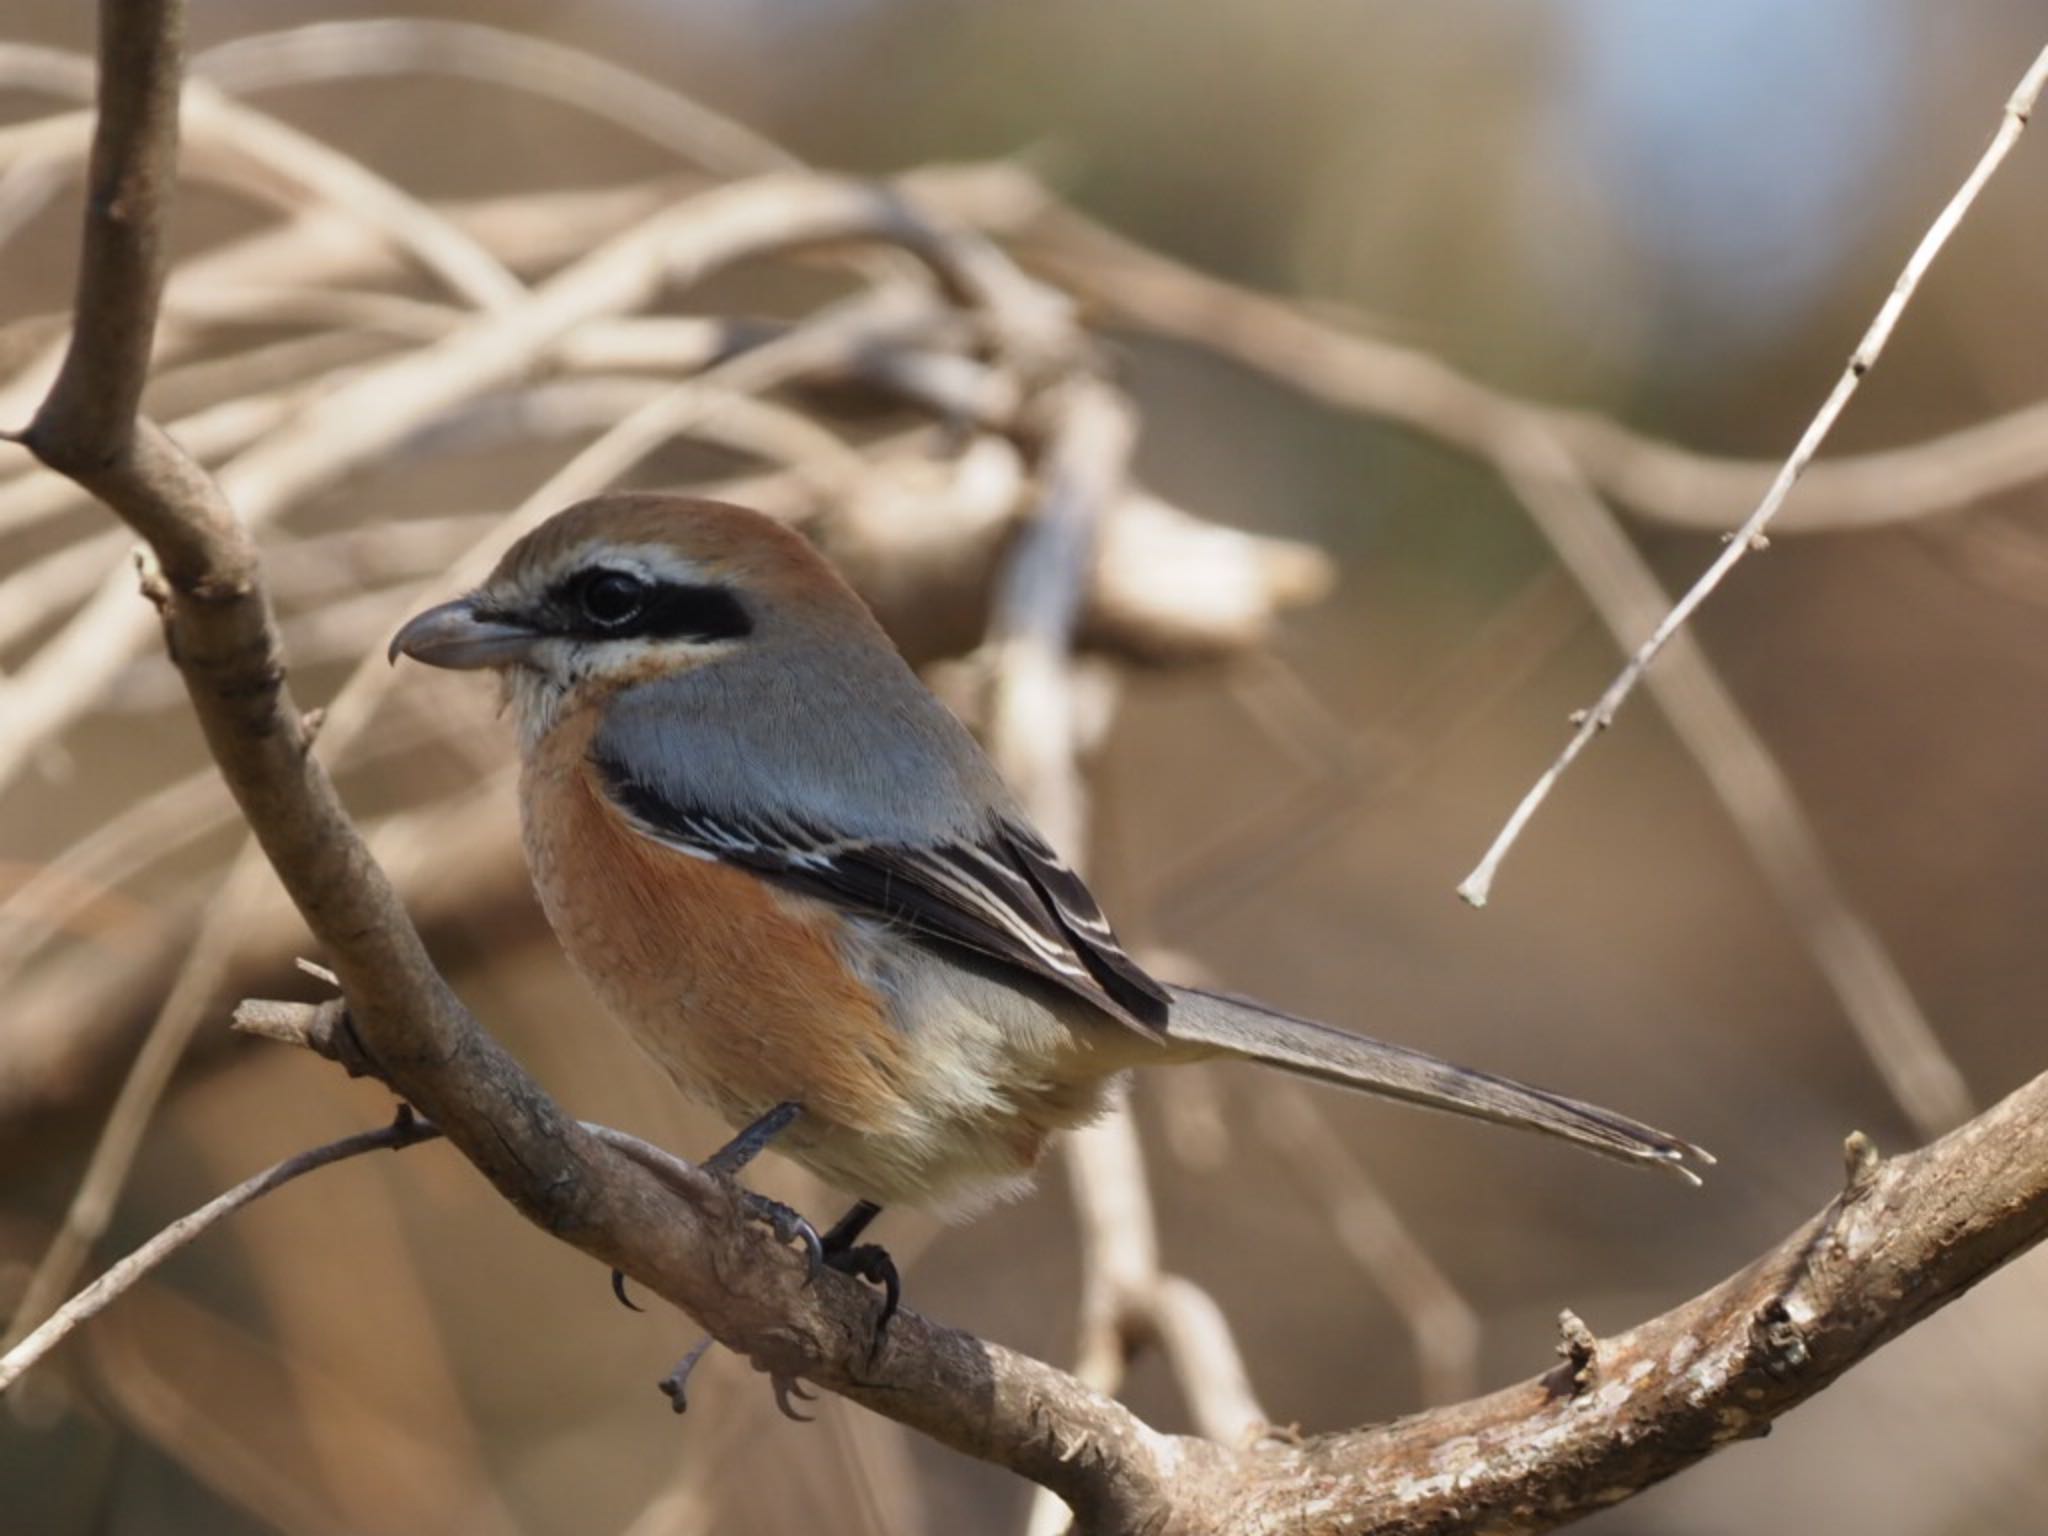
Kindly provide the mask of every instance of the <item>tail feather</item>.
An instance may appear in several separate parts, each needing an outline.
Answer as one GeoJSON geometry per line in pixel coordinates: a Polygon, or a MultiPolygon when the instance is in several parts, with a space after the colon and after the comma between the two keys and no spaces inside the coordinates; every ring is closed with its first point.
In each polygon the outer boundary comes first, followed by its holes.
{"type": "Polygon", "coordinates": [[[1367,1038],[1231,996],[1175,986],[1167,1031],[1169,1039],[1250,1059],[1339,1086],[1547,1134],[1621,1160],[1655,1165],[1696,1185],[1701,1181],[1687,1160],[1710,1165],[1714,1158],[1698,1147],[1615,1112],[1444,1061],[1421,1052],[1367,1038]]]}

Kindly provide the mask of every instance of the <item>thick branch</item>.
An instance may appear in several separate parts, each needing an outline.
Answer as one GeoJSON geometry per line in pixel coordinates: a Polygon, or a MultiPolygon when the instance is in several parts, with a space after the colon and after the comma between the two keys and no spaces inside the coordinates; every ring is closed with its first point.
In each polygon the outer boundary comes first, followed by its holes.
{"type": "Polygon", "coordinates": [[[2048,1235],[2048,1075],[2043,1075],[1946,1139],[1880,1166],[1862,1137],[1851,1137],[1849,1185],[1838,1199],[1757,1261],[1691,1302],[1599,1345],[1575,1383],[1568,1367],[1483,1398],[1277,1454],[1219,1529],[1246,1532],[1323,1530],[1359,1533],[1531,1532],[1549,1529],[1671,1476],[1732,1441],[1762,1435],[1776,1418],[1820,1391],[1858,1362],[2048,1235]]]}
{"type": "Polygon", "coordinates": [[[121,9],[119,25],[103,25],[99,41],[99,78],[123,83],[118,91],[104,91],[89,167],[86,227],[76,305],[76,331],[57,379],[29,431],[33,447],[55,467],[75,471],[110,461],[123,451],[133,428],[146,379],[162,278],[165,208],[175,178],[184,17],[179,0],[136,0],[121,9]],[[40,440],[52,424],[62,424],[47,446],[40,440]]]}

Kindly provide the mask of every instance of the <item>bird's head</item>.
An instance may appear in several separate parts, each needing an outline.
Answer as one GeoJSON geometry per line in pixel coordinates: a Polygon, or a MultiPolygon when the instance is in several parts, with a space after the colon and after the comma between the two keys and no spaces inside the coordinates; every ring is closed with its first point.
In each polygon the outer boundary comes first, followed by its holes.
{"type": "Polygon", "coordinates": [[[443,668],[499,671],[528,741],[538,738],[564,712],[636,683],[719,664],[764,647],[871,645],[881,638],[864,606],[805,540],[760,513],[726,503],[667,495],[617,494],[586,501],[553,516],[511,547],[488,579],[472,593],[414,616],[393,638],[389,653],[443,668]]]}

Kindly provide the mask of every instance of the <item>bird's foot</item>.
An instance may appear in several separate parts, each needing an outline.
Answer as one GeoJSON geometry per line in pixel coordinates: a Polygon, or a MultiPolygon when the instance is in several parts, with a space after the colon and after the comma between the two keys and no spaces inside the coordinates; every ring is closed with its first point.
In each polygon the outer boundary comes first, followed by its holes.
{"type": "MultiPolygon", "coordinates": [[[[869,1201],[858,1202],[822,1238],[805,1218],[784,1204],[740,1188],[735,1193],[747,1215],[768,1225],[782,1244],[803,1243],[809,1264],[806,1284],[825,1266],[880,1288],[883,1302],[869,1345],[869,1362],[879,1354],[888,1326],[900,1308],[902,1278],[892,1257],[881,1245],[856,1241],[879,1212],[879,1206],[869,1201]]],[[[699,1341],[659,1385],[676,1413],[686,1411],[688,1380],[713,1343],[708,1337],[699,1341]]],[[[770,1372],[777,1410],[796,1422],[810,1422],[812,1417],[799,1411],[792,1400],[808,1403],[816,1399],[797,1378],[770,1372]]],[[[623,1283],[615,1275],[615,1288],[624,1302],[623,1283]]]]}
{"type": "Polygon", "coordinates": [[[883,1289],[883,1305],[870,1341],[868,1358],[871,1363],[879,1353],[888,1325],[898,1310],[901,1297],[901,1278],[891,1255],[879,1245],[861,1243],[857,1241],[881,1211],[880,1205],[870,1200],[857,1201],[822,1238],[824,1264],[883,1289]]]}
{"type": "Polygon", "coordinates": [[[879,1287],[883,1294],[883,1303],[870,1340],[867,1359],[871,1362],[879,1355],[888,1326],[899,1309],[901,1298],[901,1278],[895,1262],[886,1249],[877,1244],[849,1244],[834,1248],[827,1240],[822,1261],[825,1266],[879,1287]]]}
{"type": "MultiPolygon", "coordinates": [[[[784,1246],[800,1242],[806,1251],[806,1285],[814,1281],[827,1256],[823,1242],[812,1223],[786,1204],[738,1187],[736,1196],[744,1214],[769,1226],[778,1241],[784,1246]]],[[[628,1296],[625,1273],[615,1268],[611,1272],[611,1290],[621,1305],[635,1312],[644,1311],[628,1296]]]]}
{"type": "MultiPolygon", "coordinates": [[[[843,1243],[833,1247],[827,1238],[821,1264],[882,1288],[883,1305],[870,1341],[868,1358],[871,1363],[880,1351],[888,1325],[898,1311],[901,1297],[901,1278],[892,1257],[880,1245],[843,1243]]],[[[678,1415],[687,1410],[687,1386],[691,1375],[714,1342],[707,1336],[694,1345],[659,1385],[678,1415]]],[[[791,1399],[808,1403],[817,1400],[796,1377],[769,1373],[776,1406],[785,1417],[800,1423],[812,1422],[814,1416],[798,1411],[791,1399]]]]}
{"type": "Polygon", "coordinates": [[[822,1239],[813,1224],[788,1205],[744,1188],[736,1188],[735,1194],[743,1214],[768,1226],[778,1242],[783,1245],[801,1244],[805,1251],[806,1265],[806,1285],[810,1284],[826,1261],[827,1253],[822,1239]]]}
{"type": "Polygon", "coordinates": [[[807,1403],[816,1401],[815,1395],[807,1390],[798,1378],[771,1373],[771,1386],[778,1411],[786,1418],[799,1423],[809,1423],[814,1421],[815,1416],[799,1412],[790,1401],[792,1397],[807,1403]]]}

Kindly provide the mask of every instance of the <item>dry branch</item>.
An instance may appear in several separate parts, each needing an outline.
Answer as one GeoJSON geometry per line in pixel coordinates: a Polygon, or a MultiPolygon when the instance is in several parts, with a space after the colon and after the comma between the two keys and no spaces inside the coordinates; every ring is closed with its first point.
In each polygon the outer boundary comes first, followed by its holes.
{"type": "MultiPolygon", "coordinates": [[[[1511,434],[1534,431],[1557,438],[1591,486],[1644,520],[1723,535],[1759,503],[1781,463],[1699,453],[1594,412],[1548,406],[1497,389],[1423,350],[1307,312],[1297,304],[1230,283],[1118,235],[1065,205],[1018,165],[996,164],[920,171],[905,180],[920,198],[1010,244],[1028,265],[1093,305],[1107,321],[1222,353],[1309,394],[1468,453],[1511,434]]],[[[1916,443],[1814,463],[1775,525],[1782,534],[1854,531],[1937,517],[2048,478],[2048,401],[1916,443]]]]}
{"type": "Polygon", "coordinates": [[[1605,730],[1659,653],[1744,556],[1766,546],[1765,533],[1883,350],[1924,275],[2018,139],[2048,79],[2048,48],[2042,49],[2005,104],[1999,128],[1965,180],[1922,237],[1838,379],[1754,511],[1729,537],[1723,551],[1672,607],[1594,704],[1576,716],[1577,728],[1550,768],[1532,786],[1473,870],[1458,887],[1459,895],[1476,907],[1485,905],[1500,864],[1561,776],[1596,735],[1605,730]]]}
{"type": "Polygon", "coordinates": [[[403,1112],[389,1128],[356,1134],[286,1158],[237,1185],[162,1230],[111,1267],[0,1356],[0,1392],[17,1381],[64,1338],[96,1316],[160,1264],[229,1215],[299,1177],[342,1160],[379,1150],[397,1150],[437,1136],[437,1131],[403,1112]]]}

